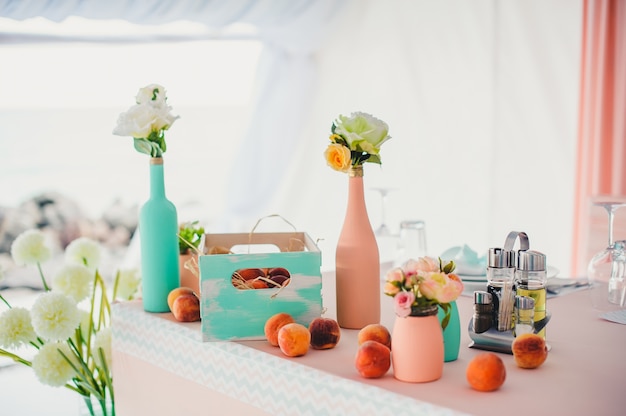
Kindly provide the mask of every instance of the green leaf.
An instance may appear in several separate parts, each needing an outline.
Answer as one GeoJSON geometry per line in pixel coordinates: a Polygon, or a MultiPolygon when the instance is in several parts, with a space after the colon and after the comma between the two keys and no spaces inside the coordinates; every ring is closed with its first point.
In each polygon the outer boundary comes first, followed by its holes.
{"type": "Polygon", "coordinates": [[[443,272],[447,274],[451,273],[455,269],[456,265],[455,265],[454,261],[449,261],[451,262],[447,263],[443,269],[443,272]]]}
{"type": "Polygon", "coordinates": [[[140,138],[134,138],[134,147],[138,152],[150,155],[152,150],[152,146],[151,145],[146,139],[140,138]]]}
{"type": "Polygon", "coordinates": [[[198,225],[199,221],[194,221],[181,224],[179,228],[179,250],[180,254],[184,254],[190,249],[198,249],[200,243],[205,233],[205,228],[198,225]]]}
{"type": "Polygon", "coordinates": [[[446,330],[444,329],[448,326],[451,316],[450,312],[451,310],[451,305],[448,303],[444,303],[440,304],[440,306],[443,310],[445,314],[445,315],[441,322],[442,330],[446,330]]]}
{"type": "Polygon", "coordinates": [[[383,164],[381,162],[380,156],[378,155],[369,155],[369,157],[366,161],[369,163],[383,164]]]}

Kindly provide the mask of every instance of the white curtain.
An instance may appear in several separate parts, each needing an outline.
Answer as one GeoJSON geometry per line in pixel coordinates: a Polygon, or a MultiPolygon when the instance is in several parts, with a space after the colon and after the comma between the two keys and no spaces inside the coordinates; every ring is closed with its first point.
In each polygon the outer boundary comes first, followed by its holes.
{"type": "MultiPolygon", "coordinates": [[[[292,170],[287,173],[272,208],[324,240],[320,243],[327,251],[325,262],[332,263],[334,244],[342,223],[347,193],[347,178],[325,166],[322,159],[331,120],[339,113],[368,111],[389,122],[392,139],[382,147],[382,167],[366,165],[365,187],[384,186],[395,188],[388,197],[388,223],[396,228],[402,219],[425,219],[430,254],[437,255],[447,248],[465,243],[482,254],[490,247],[502,246],[509,230],[527,231],[532,248],[547,254],[548,263],[560,269],[563,276],[569,274],[571,227],[576,139],[581,2],[563,0],[500,2],[487,0],[470,2],[448,0],[443,2],[398,0],[391,2],[353,2],[340,19],[340,27],[318,55],[320,84],[308,122],[302,125],[300,147],[292,170]]],[[[366,195],[372,226],[379,226],[380,198],[371,189],[366,195]]]]}
{"type": "Polygon", "coordinates": [[[21,20],[36,17],[40,17],[59,22],[70,16],[76,16],[95,19],[121,19],[142,24],[158,24],[181,20],[200,22],[212,27],[221,27],[234,23],[245,22],[267,27],[278,28],[291,24],[296,19],[307,18],[339,2],[334,0],[164,0],[133,1],[129,0],[17,0],[1,0],[0,5],[0,16],[21,20]]]}
{"type": "Polygon", "coordinates": [[[185,18],[217,26],[238,21],[257,24],[265,45],[257,86],[257,106],[229,177],[231,188],[222,198],[227,198],[227,211],[215,217],[210,230],[248,231],[260,217],[276,212],[320,241],[325,264],[332,264],[335,242],[341,228],[347,196],[347,177],[326,167],[323,157],[332,120],[338,115],[363,110],[389,122],[392,140],[382,146],[382,166],[367,165],[365,175],[368,208],[373,227],[380,225],[380,197],[368,188],[379,185],[394,188],[389,195],[388,222],[394,229],[402,219],[425,219],[430,254],[437,255],[449,247],[466,243],[479,252],[501,245],[509,230],[527,231],[532,248],[546,253],[549,262],[567,276],[570,259],[577,101],[582,12],[581,0],[471,1],[458,0],[234,1],[156,1],[152,3],[126,1],[0,1],[0,15],[19,19],[40,15],[59,20],[70,14],[96,18],[119,18],[148,23],[185,18]]]}

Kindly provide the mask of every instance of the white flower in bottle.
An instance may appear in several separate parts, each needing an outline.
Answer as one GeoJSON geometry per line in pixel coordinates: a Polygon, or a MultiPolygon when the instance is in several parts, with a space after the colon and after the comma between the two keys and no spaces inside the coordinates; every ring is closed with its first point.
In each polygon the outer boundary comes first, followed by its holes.
{"type": "Polygon", "coordinates": [[[7,348],[15,348],[32,341],[36,340],[36,335],[31,323],[31,317],[29,312],[26,308],[16,307],[7,310],[0,314],[0,346],[7,348]]]}
{"type": "Polygon", "coordinates": [[[61,387],[72,378],[75,374],[74,370],[71,366],[59,351],[61,351],[68,359],[72,359],[73,355],[68,345],[61,342],[54,342],[43,345],[33,359],[32,366],[35,374],[41,383],[54,387],[61,387]]]}
{"type": "Polygon", "coordinates": [[[19,235],[13,242],[11,248],[11,254],[14,261],[17,265],[34,265],[42,263],[51,257],[51,250],[46,244],[46,240],[45,235],[41,231],[34,229],[28,230],[19,235]]]}
{"type": "Polygon", "coordinates": [[[34,303],[31,312],[32,325],[36,333],[46,340],[57,341],[65,340],[74,334],[74,330],[78,327],[81,317],[76,304],[69,296],[52,291],[41,294],[34,303]]]}
{"type": "Polygon", "coordinates": [[[89,270],[86,266],[78,264],[67,264],[57,271],[52,280],[52,287],[54,290],[69,296],[77,303],[88,297],[91,292],[93,280],[93,272],[89,270]]]}

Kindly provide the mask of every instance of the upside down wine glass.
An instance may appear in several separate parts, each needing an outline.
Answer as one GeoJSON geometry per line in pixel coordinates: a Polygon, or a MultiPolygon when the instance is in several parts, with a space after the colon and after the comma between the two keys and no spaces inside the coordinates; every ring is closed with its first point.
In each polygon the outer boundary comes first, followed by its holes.
{"type": "Polygon", "coordinates": [[[387,215],[387,199],[390,192],[394,190],[393,188],[385,187],[372,187],[369,188],[379,193],[381,197],[381,221],[378,227],[375,231],[375,235],[378,237],[383,236],[381,237],[391,236],[392,234],[387,222],[386,213],[387,215]]]}
{"type": "Polygon", "coordinates": [[[620,208],[626,206],[626,201],[602,201],[600,202],[594,202],[594,205],[603,207],[607,211],[608,217],[608,246],[593,257],[588,266],[588,276],[590,287],[589,291],[593,308],[602,311],[611,311],[615,310],[626,309],[626,240],[613,241],[613,225],[615,212],[620,208]]]}

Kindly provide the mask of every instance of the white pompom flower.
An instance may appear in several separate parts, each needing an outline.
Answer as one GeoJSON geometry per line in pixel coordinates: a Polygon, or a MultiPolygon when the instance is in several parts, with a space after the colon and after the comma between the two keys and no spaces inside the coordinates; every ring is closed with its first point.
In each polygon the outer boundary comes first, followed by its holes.
{"type": "Polygon", "coordinates": [[[99,266],[101,259],[101,247],[99,243],[87,237],[81,237],[74,240],[66,247],[65,254],[65,261],[70,264],[78,264],[86,266],[91,269],[95,269],[99,266]]]}
{"type": "Polygon", "coordinates": [[[77,264],[67,264],[57,271],[52,280],[52,287],[54,290],[69,296],[77,303],[88,297],[91,292],[93,281],[93,272],[91,271],[85,266],[77,264]]]}
{"type": "Polygon", "coordinates": [[[46,244],[46,238],[43,232],[35,229],[28,230],[19,235],[13,242],[11,248],[11,254],[14,261],[17,265],[35,265],[39,263],[42,263],[51,257],[51,250],[46,244]]]}
{"type": "Polygon", "coordinates": [[[75,374],[74,370],[67,360],[63,357],[59,351],[63,352],[67,358],[71,360],[73,356],[68,345],[60,342],[52,342],[41,347],[33,359],[32,366],[35,374],[41,383],[54,387],[60,387],[65,385],[75,374]]]}
{"type": "Polygon", "coordinates": [[[31,323],[31,318],[30,313],[26,308],[16,307],[15,308],[9,309],[0,314],[0,346],[7,348],[15,348],[36,340],[36,334],[31,323]]]}
{"type": "Polygon", "coordinates": [[[79,325],[81,318],[77,305],[68,295],[52,291],[41,294],[36,300],[31,310],[31,319],[34,330],[41,337],[47,340],[54,341],[66,340],[73,335],[75,330],[79,325]]]}
{"type": "Polygon", "coordinates": [[[135,294],[138,290],[139,286],[141,282],[141,276],[138,269],[125,269],[118,271],[119,275],[117,284],[116,295],[117,298],[125,300],[130,300],[135,294]]]}

